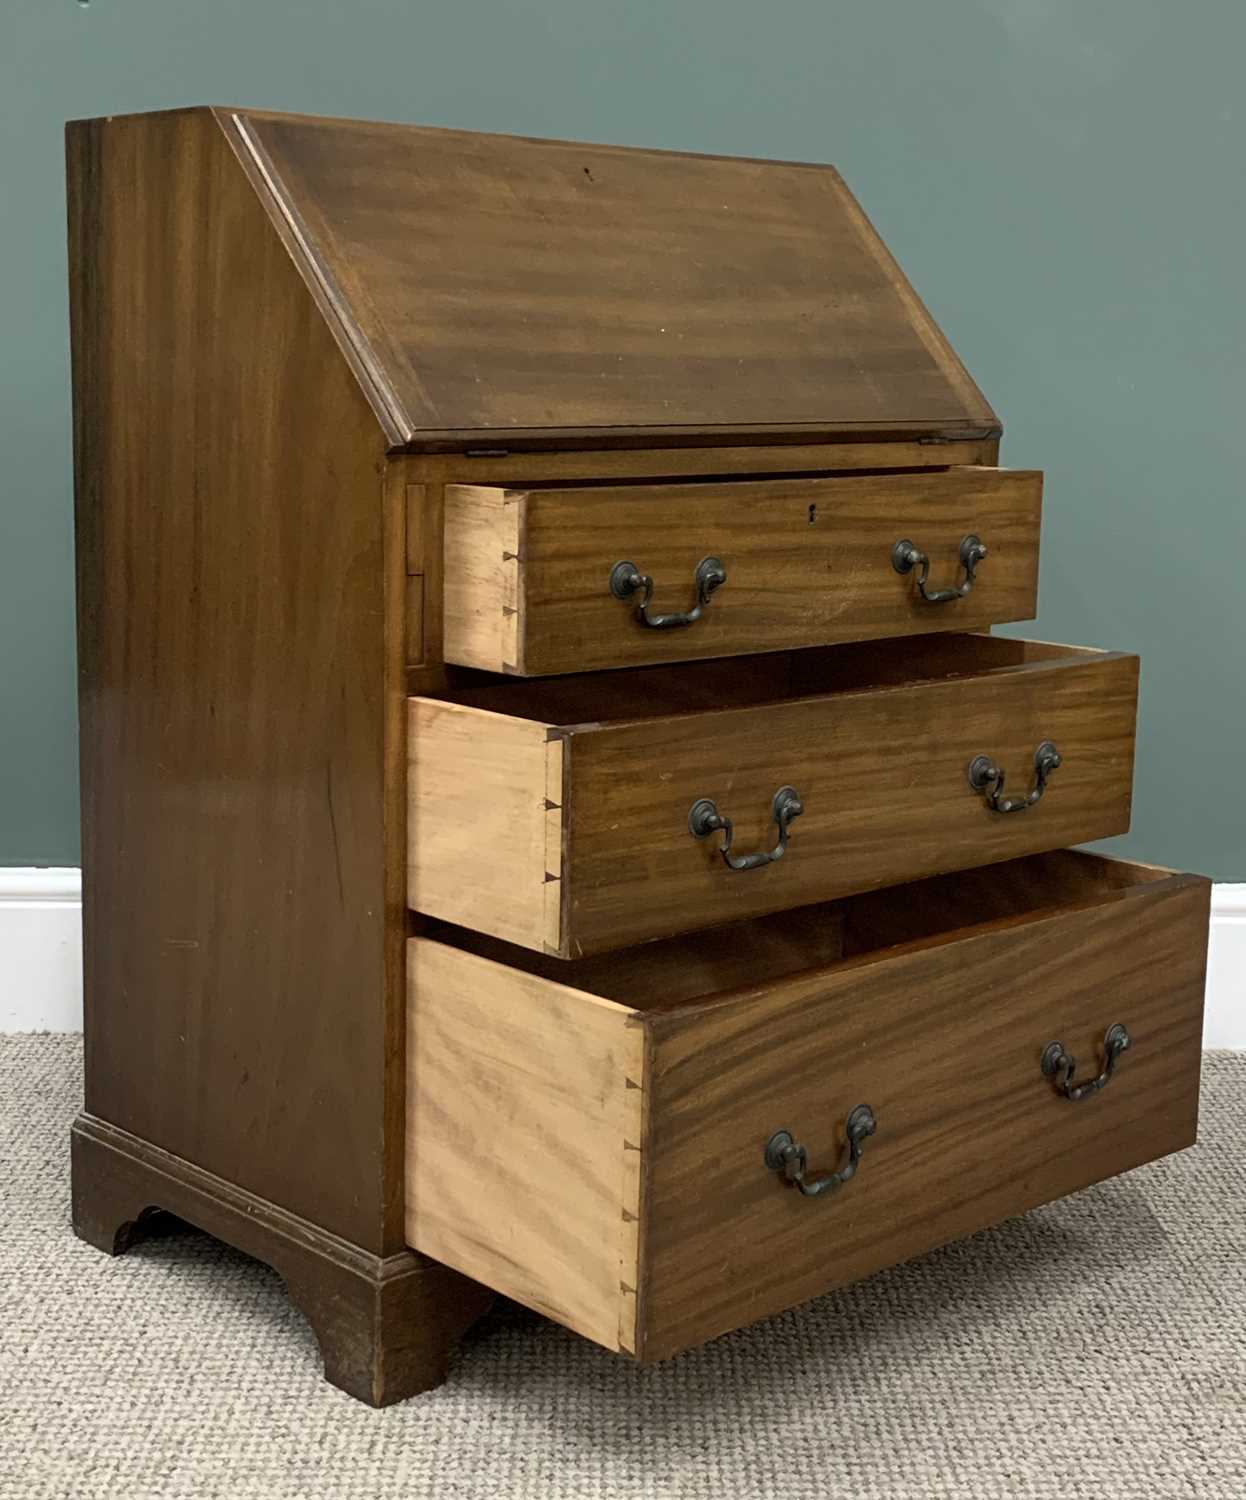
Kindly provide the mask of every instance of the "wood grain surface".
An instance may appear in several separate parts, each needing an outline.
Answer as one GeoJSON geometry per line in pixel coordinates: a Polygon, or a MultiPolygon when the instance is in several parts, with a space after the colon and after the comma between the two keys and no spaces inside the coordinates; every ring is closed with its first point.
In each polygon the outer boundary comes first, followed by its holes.
{"type": "Polygon", "coordinates": [[[407,892],[412,909],[489,931],[505,939],[541,949],[560,945],[560,886],[562,867],[563,742],[550,738],[548,726],[424,698],[410,699],[408,739],[409,786],[407,892]]]}
{"type": "Polygon", "coordinates": [[[564,950],[583,953],[683,930],[1126,832],[1130,822],[1138,659],[1115,655],[1044,663],[996,673],[576,732],[569,735],[569,806],[565,885],[564,950]],[[772,845],[771,799],[784,784],[796,787],[806,811],[792,826],[788,852],[780,862],[742,873],[726,868],[714,838],[696,841],[688,833],[688,811],[698,798],[709,797],[734,821],[737,853],[772,845]],[[1041,803],[1016,815],[995,814],[967,783],[967,764],[982,752],[1004,765],[1014,786],[1029,787],[1035,748],[1049,738],[1065,758],[1041,803]]]}
{"type": "Polygon", "coordinates": [[[757,441],[782,431],[862,436],[992,436],[999,422],[832,167],[736,159],[247,111],[237,115],[239,128],[297,230],[306,268],[340,316],[342,338],[394,447],[477,440],[482,446],[556,432],[566,442],[611,436],[721,438],[726,429],[757,441]]]}
{"type": "Polygon", "coordinates": [[[673,448],[615,436],[609,448],[519,444],[508,434],[505,446],[395,455],[395,461],[405,462],[413,482],[459,483],[508,486],[521,489],[537,483],[666,480],[718,482],[727,477],[803,474],[808,475],[878,469],[898,470],[998,465],[1000,438],[998,432],[990,437],[970,439],[932,438],[852,441],[803,442],[797,437],[785,441],[716,443],[712,439],[673,448]]]}
{"type": "MultiPolygon", "coordinates": [[[[480,755],[510,732],[511,714],[535,714],[564,738],[561,955],[574,957],[939,873],[1121,833],[1129,824],[1137,685],[1137,658],[986,637],[943,635],[927,639],[493,686],[464,691],[462,704],[497,716],[479,720],[480,755]],[[804,804],[782,861],[739,873],[724,866],[715,836],[698,842],[688,832],[688,811],[698,798],[709,798],[735,823],[736,853],[773,844],[772,798],[783,785],[794,785],[804,804]],[[1029,788],[1036,747],[1049,738],[1065,758],[1040,804],[1011,816],[993,812],[967,782],[968,763],[981,753],[1004,765],[1010,789],[1029,788]]],[[[498,913],[475,905],[469,918],[462,871],[470,867],[482,881],[495,862],[483,831],[508,819],[477,798],[480,836],[459,841],[452,877],[428,864],[426,888],[439,891],[436,916],[538,947],[501,929],[498,913]]],[[[458,813],[440,802],[419,814],[443,844],[458,813]]],[[[521,795],[530,808],[541,793],[534,768],[521,795]]]]}
{"type": "Polygon", "coordinates": [[[726,998],[720,1003],[650,1018],[648,1187],[641,1357],[656,1359],[1194,1142],[1196,1136],[1209,883],[1194,876],[1175,876],[1058,910],[862,955],[832,970],[726,998]],[[784,1127],[807,1146],[811,1173],[837,1167],[847,1112],[864,1101],[878,1120],[856,1177],[837,1194],[806,1199],[765,1168],[762,1148],[772,1132],[784,1127]],[[1108,1088],[1078,1104],[1059,1097],[1038,1066],[1044,1046],[1057,1039],[1078,1057],[1078,1080],[1098,1073],[1104,1031],[1120,1021],[1133,1039],[1108,1088]]]}
{"type": "Polygon", "coordinates": [[[518,491],[478,486],[448,486],[446,493],[446,661],[493,671],[538,675],[965,629],[1028,618],[1036,612],[1041,486],[1039,473],[981,468],[834,478],[518,491]],[[728,577],[693,626],[649,629],[637,617],[636,600],[620,601],[609,590],[611,569],[624,559],[655,581],[651,612],[686,611],[695,605],[694,569],[707,555],[721,559],[728,577]],[[989,546],[968,596],[932,605],[918,593],[914,574],[900,575],[891,564],[892,545],[910,538],[931,560],[930,590],[960,583],[959,544],[971,533],[989,546]]]}
{"type": "Polygon", "coordinates": [[[521,670],[525,647],[522,631],[526,618],[524,581],[526,570],[521,568],[521,535],[525,511],[523,497],[495,487],[455,485],[446,488],[443,529],[444,543],[444,659],[465,666],[497,672],[521,670]]]}
{"type": "Polygon", "coordinates": [[[639,1216],[639,1174],[625,1160],[640,1153],[639,1120],[629,1096],[641,1090],[644,1036],[630,1009],[424,939],[409,943],[407,1195],[408,1235],[412,1246],[611,1348],[635,1351],[638,1240],[627,1226],[639,1216]]]}
{"type": "Polygon", "coordinates": [[[429,920],[423,928],[424,935],[460,949],[571,987],[616,1000],[640,1010],[682,1003],[748,983],[761,971],[773,979],[833,962],[844,956],[844,917],[839,904],[816,904],[787,912],[650,942],[624,950],[573,959],[538,953],[455,924],[429,920]]]}
{"type": "Polygon", "coordinates": [[[86,1008],[86,1101],[90,1112],[377,1254],[402,1247],[402,849],[402,497],[383,486],[384,445],[374,417],[220,127],[208,112],[74,123],[68,133],[74,367],[86,1008]]]}

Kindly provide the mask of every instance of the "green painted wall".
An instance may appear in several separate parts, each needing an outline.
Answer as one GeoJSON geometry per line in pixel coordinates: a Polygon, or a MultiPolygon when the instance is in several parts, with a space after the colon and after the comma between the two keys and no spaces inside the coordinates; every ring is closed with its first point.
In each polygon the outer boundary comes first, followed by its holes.
{"type": "Polygon", "coordinates": [[[835,161],[1006,422],[1004,461],[1048,472],[1039,636],[1137,649],[1144,659],[1134,832],[1117,847],[1138,857],[1246,880],[1246,657],[1240,589],[1246,578],[1246,297],[1246,131],[1240,68],[1246,52],[1246,8],[1237,0],[852,0],[448,0],[422,5],[393,0],[4,0],[0,26],[0,382],[0,864],[77,862],[68,384],[61,127],[65,118],[207,101],[706,151],[835,161]]]}

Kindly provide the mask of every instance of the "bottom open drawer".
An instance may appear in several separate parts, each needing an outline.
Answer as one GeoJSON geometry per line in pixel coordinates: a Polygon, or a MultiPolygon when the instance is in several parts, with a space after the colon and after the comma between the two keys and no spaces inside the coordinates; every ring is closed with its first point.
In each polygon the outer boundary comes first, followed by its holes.
{"type": "Polygon", "coordinates": [[[409,943],[407,1234],[410,1245],[609,1347],[656,1359],[1195,1141],[1209,885],[1200,878],[1063,850],[576,962],[545,958],[457,928],[437,927],[409,943]],[[851,1162],[850,1121],[860,1159],[842,1184],[806,1194],[796,1180],[806,1148],[805,1188],[851,1162]],[[1080,1089],[1104,1073],[1109,1028],[1124,1026],[1129,1042],[1100,1088],[1080,1089]]]}

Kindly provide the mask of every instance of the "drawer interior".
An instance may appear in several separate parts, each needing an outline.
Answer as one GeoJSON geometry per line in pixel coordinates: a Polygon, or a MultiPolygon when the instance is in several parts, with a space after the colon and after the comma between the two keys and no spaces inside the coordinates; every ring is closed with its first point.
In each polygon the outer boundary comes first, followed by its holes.
{"type": "Polygon", "coordinates": [[[1094,901],[1173,877],[1167,869],[1093,855],[1079,850],[1059,850],[915,882],[580,959],[549,957],[449,923],[429,919],[423,930],[430,938],[540,977],[645,1012],[667,1010],[731,990],[759,985],[901,945],[955,940],[977,924],[1005,921],[1020,922],[1052,910],[1094,901]]]}
{"type": "Polygon", "coordinates": [[[1102,656],[1096,649],[978,634],[950,633],[922,638],[852,644],[663,666],[525,680],[461,669],[453,674],[450,690],[432,696],[469,707],[544,724],[569,725],[646,720],[695,711],[758,706],[841,692],[855,692],[1042,667],[1050,663],[1102,656]]]}

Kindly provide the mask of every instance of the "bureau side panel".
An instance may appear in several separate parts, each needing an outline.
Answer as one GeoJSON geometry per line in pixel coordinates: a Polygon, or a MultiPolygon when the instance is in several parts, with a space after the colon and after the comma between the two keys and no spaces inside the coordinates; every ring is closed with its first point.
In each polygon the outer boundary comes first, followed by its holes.
{"type": "Polygon", "coordinates": [[[386,517],[381,435],[353,377],[220,127],[207,111],[77,123],[67,130],[73,327],[88,1111],[377,1253],[401,1246],[401,891],[386,874],[386,832],[401,854],[402,762],[386,739],[401,733],[400,701],[388,716],[386,651],[395,652],[393,558],[402,538],[401,485],[386,517]]]}

